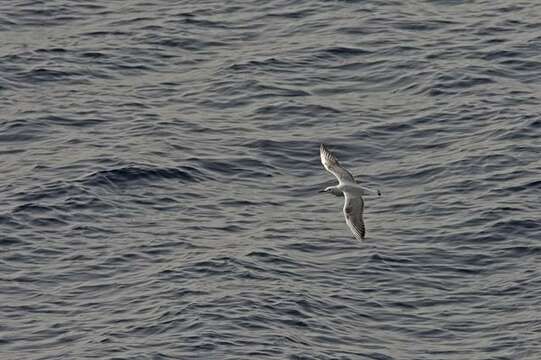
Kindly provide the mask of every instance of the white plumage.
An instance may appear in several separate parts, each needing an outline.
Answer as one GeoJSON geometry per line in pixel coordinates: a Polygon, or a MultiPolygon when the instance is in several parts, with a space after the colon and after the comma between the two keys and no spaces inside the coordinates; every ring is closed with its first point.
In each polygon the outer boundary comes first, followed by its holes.
{"type": "Polygon", "coordinates": [[[353,176],[349,171],[342,167],[336,158],[323,143],[320,148],[320,153],[321,161],[326,170],[335,176],[339,183],[337,186],[328,187],[321,192],[329,192],[337,196],[344,195],[345,199],[343,210],[346,222],[353,234],[358,240],[364,240],[366,232],[363,218],[364,202],[362,195],[374,193],[380,196],[381,194],[379,190],[374,190],[358,185],[353,176]]]}

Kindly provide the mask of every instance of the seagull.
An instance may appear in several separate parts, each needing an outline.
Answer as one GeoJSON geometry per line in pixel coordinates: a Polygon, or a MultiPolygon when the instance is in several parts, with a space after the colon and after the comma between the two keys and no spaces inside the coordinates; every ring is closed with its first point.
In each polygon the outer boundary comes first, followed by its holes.
{"type": "Polygon", "coordinates": [[[337,196],[345,195],[345,201],[343,211],[346,222],[356,239],[361,240],[365,238],[366,231],[363,218],[364,201],[361,195],[376,194],[381,197],[381,191],[370,189],[357,184],[352,174],[341,165],[333,154],[329,150],[326,145],[321,144],[320,149],[320,153],[321,161],[326,170],[335,176],[339,182],[337,186],[330,186],[319,192],[327,192],[337,196]]]}

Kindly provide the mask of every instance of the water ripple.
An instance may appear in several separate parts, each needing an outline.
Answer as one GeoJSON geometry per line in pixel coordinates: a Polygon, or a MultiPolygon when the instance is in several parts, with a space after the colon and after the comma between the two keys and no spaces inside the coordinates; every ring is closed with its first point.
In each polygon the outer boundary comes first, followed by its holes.
{"type": "Polygon", "coordinates": [[[162,2],[107,3],[17,0],[0,4],[0,28],[2,32],[0,150],[2,157],[0,225],[0,342],[3,358],[206,359],[536,359],[540,352],[538,312],[541,287],[538,268],[540,228],[539,193],[541,186],[539,93],[541,33],[538,2],[472,1],[306,1],[278,0],[264,3],[188,2],[178,5],[162,2]],[[353,240],[341,215],[342,199],[317,193],[335,181],[319,164],[319,143],[326,142],[362,184],[383,190],[380,198],[365,197],[366,242],[353,240]]]}

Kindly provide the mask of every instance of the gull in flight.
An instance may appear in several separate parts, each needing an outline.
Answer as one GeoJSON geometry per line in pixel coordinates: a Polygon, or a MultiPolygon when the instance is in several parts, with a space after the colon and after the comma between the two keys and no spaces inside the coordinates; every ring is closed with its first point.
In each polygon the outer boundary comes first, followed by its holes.
{"type": "Polygon", "coordinates": [[[339,182],[337,186],[330,186],[319,192],[327,192],[337,196],[344,195],[345,199],[343,210],[346,222],[355,237],[359,240],[363,240],[366,232],[363,217],[364,201],[361,195],[376,194],[381,197],[380,191],[363,187],[357,184],[352,174],[341,165],[333,154],[328,149],[323,143],[320,147],[320,153],[321,161],[326,170],[335,176],[339,182]]]}

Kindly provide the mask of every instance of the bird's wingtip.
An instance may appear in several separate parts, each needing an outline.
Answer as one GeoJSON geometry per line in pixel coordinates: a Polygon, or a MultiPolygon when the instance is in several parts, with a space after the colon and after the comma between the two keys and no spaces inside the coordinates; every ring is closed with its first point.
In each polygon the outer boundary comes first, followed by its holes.
{"type": "Polygon", "coordinates": [[[320,148],[320,152],[325,152],[330,153],[330,151],[325,143],[321,143],[320,148]]]}

